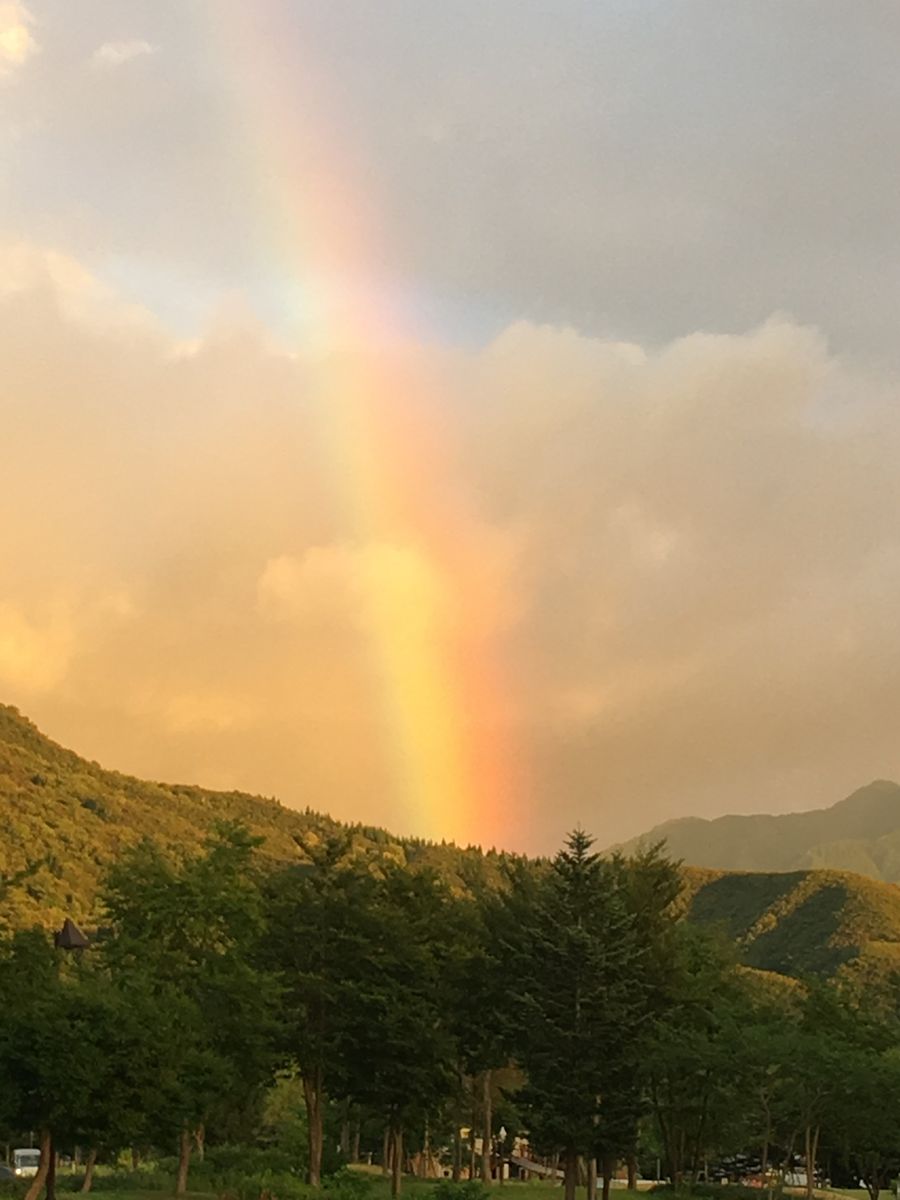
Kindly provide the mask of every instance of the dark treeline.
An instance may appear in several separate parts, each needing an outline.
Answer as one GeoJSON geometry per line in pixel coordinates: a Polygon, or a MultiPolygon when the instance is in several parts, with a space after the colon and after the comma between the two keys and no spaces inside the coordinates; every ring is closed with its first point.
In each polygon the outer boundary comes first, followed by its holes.
{"type": "Polygon", "coordinates": [[[587,835],[576,831],[551,863],[507,862],[499,885],[474,878],[452,890],[436,873],[354,855],[350,840],[338,835],[305,847],[307,863],[275,872],[258,867],[253,838],[231,825],[199,855],[174,862],[147,843],[124,857],[105,879],[101,926],[85,951],[59,949],[43,931],[7,931],[0,940],[0,1129],[9,1141],[32,1130],[41,1148],[41,1166],[27,1197],[54,1196],[56,1152],[82,1155],[86,1190],[97,1160],[174,1152],[177,1193],[187,1191],[190,1167],[211,1145],[278,1146],[315,1188],[336,1165],[369,1156],[391,1175],[395,1194],[411,1165],[426,1173],[440,1160],[456,1180],[470,1174],[489,1179],[498,1159],[527,1140],[529,1157],[563,1173],[566,1200],[625,1165],[630,1177],[660,1171],[676,1185],[692,1185],[731,1156],[753,1157],[760,1182],[775,1188],[802,1163],[810,1195],[818,1169],[864,1179],[873,1197],[900,1168],[900,1028],[896,990],[889,981],[874,989],[795,981],[741,969],[725,942],[679,922],[680,869],[657,848],[630,859],[597,856],[587,835]]]}

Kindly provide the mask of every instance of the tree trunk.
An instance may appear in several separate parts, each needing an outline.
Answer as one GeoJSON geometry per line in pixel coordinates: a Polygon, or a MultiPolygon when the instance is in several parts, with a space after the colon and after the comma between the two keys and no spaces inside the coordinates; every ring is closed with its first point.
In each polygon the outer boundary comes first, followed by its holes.
{"type": "Polygon", "coordinates": [[[205,1159],[205,1124],[201,1123],[193,1133],[194,1143],[196,1147],[198,1159],[202,1163],[205,1159]]]}
{"type": "Polygon", "coordinates": [[[766,1189],[768,1198],[771,1198],[772,1192],[771,1183],[769,1177],[769,1162],[771,1134],[771,1121],[767,1116],[767,1124],[762,1148],[761,1161],[761,1177],[760,1186],[766,1189]]]}
{"type": "Polygon", "coordinates": [[[188,1177],[192,1147],[192,1140],[190,1130],[185,1126],[180,1134],[179,1155],[179,1160],[175,1190],[176,1196],[183,1196],[187,1190],[188,1177]]]}
{"type": "Polygon", "coordinates": [[[131,1167],[133,1172],[135,1172],[139,1169],[141,1162],[141,1154],[139,1149],[133,1146],[131,1149],[131,1167]]]}
{"type": "Polygon", "coordinates": [[[421,1158],[421,1176],[424,1180],[430,1178],[431,1172],[431,1145],[430,1122],[426,1116],[424,1128],[423,1148],[421,1158]]]}
{"type": "Polygon", "coordinates": [[[400,1127],[396,1126],[392,1128],[391,1145],[391,1196],[395,1198],[400,1195],[402,1180],[403,1156],[403,1133],[400,1127]]]}
{"type": "Polygon", "coordinates": [[[58,1155],[52,1134],[51,1139],[48,1170],[46,1178],[45,1187],[46,1200],[56,1200],[56,1180],[58,1160],[58,1155]]]}
{"type": "Polygon", "coordinates": [[[356,1165],[360,1160],[360,1142],[361,1132],[359,1119],[356,1119],[353,1124],[351,1143],[351,1162],[356,1165]]]}
{"type": "Polygon", "coordinates": [[[598,1171],[597,1173],[597,1161],[596,1157],[592,1157],[588,1160],[587,1169],[587,1175],[586,1190],[587,1200],[595,1200],[596,1196],[598,1171]]]}
{"type": "Polygon", "coordinates": [[[492,1073],[490,1069],[483,1073],[482,1138],[481,1174],[482,1181],[487,1184],[491,1181],[491,1154],[492,1132],[492,1104],[491,1091],[492,1073]]]}
{"type": "Polygon", "coordinates": [[[698,1181],[701,1160],[705,1138],[705,1133],[708,1114],[709,1096],[708,1079],[705,1083],[695,1141],[692,1149],[690,1169],[691,1175],[691,1186],[698,1181]]]}
{"type": "MultiPolygon", "coordinates": [[[[670,1110],[660,1093],[660,1089],[655,1080],[651,1086],[651,1095],[653,1107],[662,1138],[663,1155],[668,1173],[674,1186],[678,1186],[680,1179],[680,1167],[676,1149],[677,1141],[674,1126],[669,1114],[670,1110]]],[[[658,1168],[657,1177],[661,1174],[658,1168]]]]}
{"type": "Polygon", "coordinates": [[[808,1124],[805,1129],[805,1152],[806,1174],[806,1193],[808,1200],[813,1200],[814,1188],[815,1164],[818,1143],[819,1131],[818,1126],[814,1131],[808,1124]]]}
{"type": "Polygon", "coordinates": [[[683,1185],[685,1173],[686,1145],[686,1137],[685,1130],[676,1130],[674,1136],[672,1166],[672,1181],[677,1189],[683,1185]]]}
{"type": "Polygon", "coordinates": [[[459,1182],[462,1175],[462,1162],[463,1150],[460,1130],[463,1120],[463,1098],[465,1090],[465,1080],[461,1067],[457,1066],[457,1082],[458,1088],[453,1105],[453,1113],[454,1127],[452,1141],[452,1169],[451,1173],[453,1182],[459,1182]]]}
{"type": "Polygon", "coordinates": [[[349,1119],[342,1120],[340,1135],[340,1148],[341,1154],[345,1161],[349,1161],[350,1155],[350,1148],[351,1132],[349,1119]]]}
{"type": "Polygon", "coordinates": [[[627,1186],[628,1190],[633,1192],[637,1190],[637,1159],[635,1154],[632,1152],[628,1154],[626,1161],[627,1169],[627,1186]]]}
{"type": "Polygon", "coordinates": [[[92,1187],[97,1156],[97,1150],[92,1148],[87,1159],[85,1173],[81,1189],[80,1190],[84,1193],[90,1192],[92,1187]]]}
{"type": "Polygon", "coordinates": [[[615,1160],[605,1155],[602,1162],[602,1200],[609,1200],[610,1195],[611,1183],[615,1168],[615,1160]]]}
{"type": "Polygon", "coordinates": [[[576,1196],[578,1172],[578,1157],[575,1149],[567,1149],[565,1155],[564,1180],[565,1196],[565,1200],[575,1200],[576,1196]]]}
{"type": "Polygon", "coordinates": [[[323,1148],[323,1109],[324,1101],[321,1069],[317,1068],[310,1073],[303,1075],[304,1096],[307,1114],[309,1159],[307,1177],[307,1182],[311,1187],[318,1188],[321,1183],[321,1172],[323,1148]]]}
{"type": "Polygon", "coordinates": [[[52,1137],[49,1130],[42,1130],[40,1134],[40,1155],[38,1171],[36,1175],[32,1180],[25,1195],[24,1200],[37,1200],[44,1188],[48,1175],[53,1152],[52,1137]]]}
{"type": "Polygon", "coordinates": [[[768,1174],[770,1135],[770,1130],[767,1124],[762,1146],[761,1159],[761,1173],[763,1187],[766,1183],[768,1174]]]}

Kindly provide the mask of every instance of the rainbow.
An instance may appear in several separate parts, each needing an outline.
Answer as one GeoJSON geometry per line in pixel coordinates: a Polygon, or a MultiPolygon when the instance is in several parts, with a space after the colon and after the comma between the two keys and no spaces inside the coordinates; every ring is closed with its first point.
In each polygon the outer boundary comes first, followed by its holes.
{"type": "Polygon", "coordinates": [[[359,563],[379,721],[396,795],[402,798],[405,832],[490,846],[510,841],[517,781],[508,733],[508,695],[495,628],[486,618],[485,573],[491,566],[492,544],[461,498],[450,467],[449,434],[440,421],[439,389],[421,354],[410,352],[423,333],[393,304],[382,264],[390,259],[336,123],[337,106],[325,93],[325,81],[316,80],[313,107],[297,95],[298,65],[283,52],[294,36],[280,25],[286,7],[268,0],[215,6],[211,33],[223,55],[235,97],[234,126],[242,135],[255,180],[265,182],[260,228],[270,231],[266,250],[281,271],[287,267],[304,301],[299,349],[314,375],[311,391],[320,398],[322,436],[340,516],[359,563]]]}

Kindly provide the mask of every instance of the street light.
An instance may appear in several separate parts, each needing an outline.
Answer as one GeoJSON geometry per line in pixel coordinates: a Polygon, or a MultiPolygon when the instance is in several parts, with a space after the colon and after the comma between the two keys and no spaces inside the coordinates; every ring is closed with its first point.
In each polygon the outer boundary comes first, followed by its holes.
{"type": "Polygon", "coordinates": [[[504,1158],[503,1151],[507,1135],[507,1130],[502,1124],[498,1132],[498,1170],[499,1182],[502,1186],[504,1182],[504,1158]]]}

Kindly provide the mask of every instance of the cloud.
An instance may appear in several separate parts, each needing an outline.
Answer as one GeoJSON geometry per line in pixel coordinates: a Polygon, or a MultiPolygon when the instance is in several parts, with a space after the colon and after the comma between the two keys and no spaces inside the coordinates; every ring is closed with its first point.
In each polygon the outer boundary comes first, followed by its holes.
{"type": "Polygon", "coordinates": [[[146,309],[123,301],[112,288],[102,282],[70,255],[25,241],[0,240],[0,299],[35,297],[43,292],[46,300],[68,321],[102,327],[114,326],[121,329],[141,327],[148,332],[158,327],[156,320],[146,309]]]}
{"type": "Polygon", "coordinates": [[[1,604],[0,609],[0,678],[6,686],[20,690],[26,694],[45,691],[59,684],[66,674],[73,645],[72,631],[65,610],[52,611],[41,620],[31,619],[15,605],[1,604]]]}
{"type": "MultiPolygon", "coordinates": [[[[578,820],[609,842],[680,813],[800,807],[830,801],[873,776],[900,774],[897,738],[900,576],[900,412],[896,377],[868,374],[834,356],[818,332],[781,316],[738,336],[697,333],[657,347],[580,336],[566,329],[517,323],[480,351],[373,350],[324,363],[281,353],[261,331],[237,319],[213,324],[189,351],[139,317],[73,259],[21,243],[0,255],[0,399],[7,517],[0,526],[0,687],[55,736],[103,762],[149,776],[246,787],[364,821],[432,833],[434,814],[411,814],[395,780],[397,717],[382,677],[385,622],[405,663],[437,662],[469,687],[458,723],[489,769],[494,746],[511,746],[522,778],[502,836],[511,846],[547,850],[578,820]],[[350,379],[385,442],[374,464],[397,463],[378,483],[364,424],[350,422],[335,446],[334,381],[350,379]],[[367,381],[391,378],[399,355],[415,380],[414,423],[396,409],[392,388],[365,394],[367,381]],[[388,504],[389,484],[409,493],[406,504],[388,504]]],[[[442,832],[473,836],[446,813],[442,832]]]]}
{"type": "Polygon", "coordinates": [[[25,6],[17,0],[1,0],[0,5],[0,77],[25,63],[38,49],[38,45],[31,31],[33,17],[25,6]]]}
{"type": "Polygon", "coordinates": [[[157,53],[158,47],[144,40],[135,39],[121,41],[105,42],[95,50],[92,56],[92,61],[95,65],[105,67],[117,67],[138,58],[157,53]]]}

